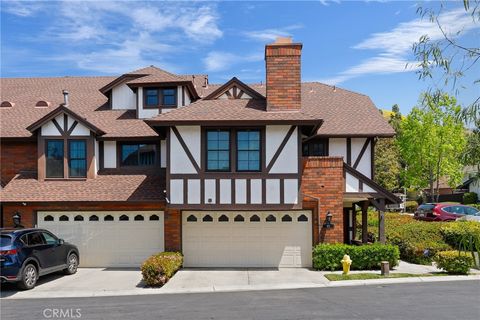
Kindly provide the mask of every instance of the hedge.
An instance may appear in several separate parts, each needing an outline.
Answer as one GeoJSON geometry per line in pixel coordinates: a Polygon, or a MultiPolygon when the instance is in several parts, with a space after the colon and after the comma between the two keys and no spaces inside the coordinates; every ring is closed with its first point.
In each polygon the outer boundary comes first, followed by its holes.
{"type": "Polygon", "coordinates": [[[442,269],[451,274],[467,274],[472,266],[474,261],[471,255],[468,253],[457,251],[443,251],[437,253],[434,258],[434,260],[437,265],[437,267],[442,269]]]}
{"type": "Polygon", "coordinates": [[[175,252],[163,252],[151,256],[144,261],[141,267],[142,277],[143,275],[143,281],[149,286],[162,286],[182,267],[183,263],[183,257],[181,253],[175,252]]]}
{"type": "Polygon", "coordinates": [[[475,251],[480,252],[480,223],[473,221],[458,221],[455,223],[449,224],[441,228],[441,233],[446,243],[457,249],[469,251],[475,251]]]}
{"type": "Polygon", "coordinates": [[[463,198],[463,204],[476,204],[478,200],[478,195],[474,192],[466,192],[468,193],[464,193],[463,198]]]}
{"type": "Polygon", "coordinates": [[[351,269],[358,270],[364,270],[379,269],[382,261],[389,261],[391,269],[398,264],[399,256],[398,247],[391,245],[374,244],[368,245],[357,246],[342,244],[319,244],[313,248],[313,267],[318,270],[328,270],[333,271],[342,269],[341,261],[345,254],[349,255],[352,261],[351,269]]]}

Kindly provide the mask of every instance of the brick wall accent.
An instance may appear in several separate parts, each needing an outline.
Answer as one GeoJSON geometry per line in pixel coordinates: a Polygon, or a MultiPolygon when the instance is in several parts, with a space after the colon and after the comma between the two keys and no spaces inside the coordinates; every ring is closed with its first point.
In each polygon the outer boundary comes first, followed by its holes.
{"type": "Polygon", "coordinates": [[[37,170],[37,152],[36,141],[26,141],[18,142],[8,141],[3,141],[0,145],[0,173],[2,185],[6,185],[12,178],[22,170],[35,171],[37,170]]]}
{"type": "Polygon", "coordinates": [[[299,110],[301,107],[301,56],[302,44],[294,43],[288,42],[277,42],[272,44],[266,45],[265,50],[266,72],[266,85],[267,111],[299,110]]]}
{"type": "Polygon", "coordinates": [[[343,157],[303,157],[303,170],[301,186],[301,191],[304,196],[304,200],[303,207],[310,210],[318,216],[313,219],[314,228],[313,232],[314,244],[321,243],[344,243],[343,194],[344,192],[343,157]],[[332,222],[335,226],[331,229],[327,229],[323,227],[324,220],[328,211],[332,214],[332,222]],[[318,198],[319,205],[310,197],[318,198]]]}
{"type": "Polygon", "coordinates": [[[181,228],[182,230],[181,210],[175,209],[170,209],[170,208],[165,211],[165,245],[165,251],[182,251],[181,237],[182,239],[181,228]]]}

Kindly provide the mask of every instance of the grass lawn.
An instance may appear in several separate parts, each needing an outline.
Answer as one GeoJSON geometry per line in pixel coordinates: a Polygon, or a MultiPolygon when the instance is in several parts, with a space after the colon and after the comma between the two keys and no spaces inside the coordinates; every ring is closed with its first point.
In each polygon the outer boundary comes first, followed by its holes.
{"type": "Polygon", "coordinates": [[[399,273],[392,273],[388,276],[383,276],[379,274],[367,273],[359,273],[346,275],[340,274],[336,274],[330,273],[332,274],[325,274],[326,278],[331,281],[354,280],[364,280],[375,279],[394,278],[417,277],[440,276],[447,276],[447,273],[437,273],[433,274],[429,273],[425,274],[421,274],[399,273]]]}

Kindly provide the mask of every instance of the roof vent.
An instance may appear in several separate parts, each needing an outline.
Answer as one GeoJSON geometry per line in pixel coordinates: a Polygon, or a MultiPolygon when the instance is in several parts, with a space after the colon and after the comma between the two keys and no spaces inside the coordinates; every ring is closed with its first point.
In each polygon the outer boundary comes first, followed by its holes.
{"type": "Polygon", "coordinates": [[[51,105],[50,102],[43,100],[41,100],[37,102],[35,106],[36,107],[40,108],[49,107],[51,105]]]}
{"type": "Polygon", "coordinates": [[[13,103],[9,101],[3,101],[0,105],[1,108],[10,108],[14,106],[14,103],[13,103]]]}
{"type": "Polygon", "coordinates": [[[66,106],[68,106],[69,102],[69,92],[67,90],[63,90],[62,92],[64,97],[64,101],[63,105],[66,106]]]}

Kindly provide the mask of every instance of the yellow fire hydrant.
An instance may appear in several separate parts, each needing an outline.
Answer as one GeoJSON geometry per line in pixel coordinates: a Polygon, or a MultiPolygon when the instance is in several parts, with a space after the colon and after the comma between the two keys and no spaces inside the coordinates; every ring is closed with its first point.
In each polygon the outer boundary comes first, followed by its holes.
{"type": "Polygon", "coordinates": [[[348,255],[344,255],[343,259],[341,261],[343,268],[343,274],[346,275],[349,273],[350,269],[350,268],[352,261],[348,255]]]}

